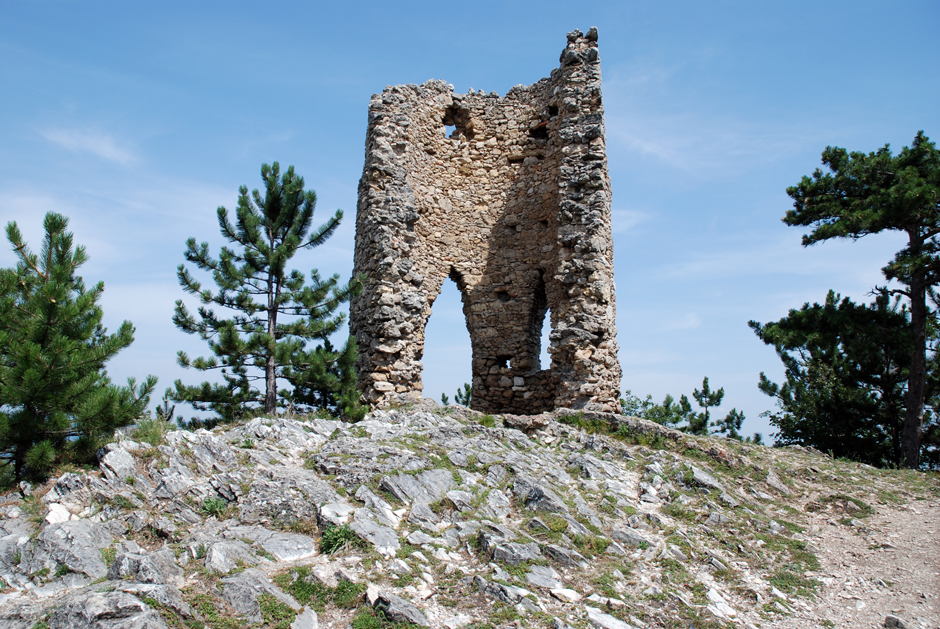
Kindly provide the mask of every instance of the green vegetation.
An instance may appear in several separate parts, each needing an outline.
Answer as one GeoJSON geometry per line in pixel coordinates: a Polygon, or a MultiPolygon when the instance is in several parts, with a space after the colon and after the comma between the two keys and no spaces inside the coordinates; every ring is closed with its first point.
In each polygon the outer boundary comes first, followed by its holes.
{"type": "Polygon", "coordinates": [[[351,625],[352,629],[417,629],[419,626],[404,622],[398,623],[390,621],[381,611],[366,607],[364,607],[358,610],[352,621],[351,625]]]}
{"type": "Polygon", "coordinates": [[[468,383],[464,383],[462,390],[458,389],[455,395],[455,402],[466,407],[470,407],[472,399],[472,386],[468,383]]]}
{"type": "MultiPolygon", "coordinates": [[[[700,389],[694,389],[692,396],[703,410],[695,413],[687,396],[683,394],[677,403],[672,395],[667,394],[661,404],[655,404],[649,394],[644,400],[634,395],[628,390],[624,392],[624,396],[620,399],[621,411],[623,415],[641,418],[688,433],[699,435],[721,434],[733,439],[742,440],[742,436],[738,432],[745,418],[743,414],[734,408],[722,419],[712,419],[710,409],[720,406],[725,394],[724,389],[712,390],[706,376],[700,389]]],[[[763,440],[761,434],[755,434],[753,438],[745,439],[749,442],[759,443],[763,440]]]]}
{"type": "MultiPolygon", "coordinates": [[[[835,238],[856,240],[867,235],[895,230],[907,236],[908,242],[883,269],[887,281],[896,280],[904,289],[881,289],[882,294],[903,295],[909,302],[909,322],[902,327],[909,335],[909,357],[906,362],[907,378],[904,400],[904,417],[898,438],[902,465],[917,469],[924,454],[931,465],[940,464],[940,453],[935,443],[927,454],[921,451],[924,433],[925,405],[930,399],[928,381],[928,351],[936,358],[928,331],[936,318],[927,305],[928,293],[935,302],[933,290],[940,280],[940,152],[922,131],[917,133],[911,146],[905,147],[895,156],[887,145],[872,153],[850,152],[838,147],[827,147],[822,154],[822,162],[828,169],[827,174],[817,168],[811,177],[804,176],[798,184],[786,190],[795,205],[782,219],[787,225],[810,227],[811,231],[803,236],[803,245],[807,246],[835,238]]],[[[935,423],[927,427],[928,436],[936,437],[940,430],[935,423]]],[[[876,373],[903,366],[884,364],[876,373]]]]}
{"type": "Polygon", "coordinates": [[[117,494],[111,499],[112,503],[121,508],[127,510],[131,510],[135,508],[134,504],[130,499],[123,495],[117,494]]]}
{"type": "Polygon", "coordinates": [[[242,629],[245,625],[244,621],[239,618],[226,615],[222,610],[218,602],[210,596],[205,594],[196,594],[189,601],[190,605],[196,610],[210,629],[242,629]]]}
{"type": "Polygon", "coordinates": [[[801,597],[810,597],[814,595],[819,585],[818,581],[814,579],[805,577],[798,573],[789,569],[783,568],[777,570],[769,579],[770,584],[787,594],[794,594],[801,597]]]}
{"type": "Polygon", "coordinates": [[[331,554],[347,545],[358,545],[361,541],[348,524],[339,526],[329,525],[324,528],[320,540],[320,549],[322,553],[331,554]]]}
{"type": "Polygon", "coordinates": [[[292,595],[302,605],[310,607],[319,613],[323,612],[328,604],[344,609],[354,609],[359,606],[365,590],[365,585],[342,580],[335,588],[329,588],[310,578],[310,566],[299,566],[293,570],[275,576],[273,580],[279,587],[292,595]]]}
{"type": "Polygon", "coordinates": [[[261,614],[266,627],[270,629],[289,629],[296,616],[296,612],[289,606],[272,595],[264,591],[258,598],[261,614]]]}
{"type": "MultiPolygon", "coordinates": [[[[857,304],[829,290],[824,304],[805,304],[778,321],[765,324],[752,321],[748,324],[765,344],[773,345],[785,368],[785,381],[778,385],[761,373],[759,389],[775,399],[779,410],[765,414],[779,431],[778,445],[810,445],[834,456],[881,466],[897,466],[903,463],[902,435],[912,346],[909,310],[882,291],[870,305],[857,304]]],[[[931,360],[928,389],[931,406],[940,390],[940,363],[931,360]]],[[[921,445],[927,455],[937,444],[937,419],[932,414],[927,421],[927,434],[921,445]]],[[[931,342],[936,343],[935,333],[931,328],[931,342]]]]}
{"type": "Polygon", "coordinates": [[[149,444],[154,448],[164,443],[166,433],[173,429],[172,423],[158,416],[154,418],[145,416],[137,421],[130,435],[133,440],[149,444]]]}
{"type": "Polygon", "coordinates": [[[221,318],[210,308],[200,307],[196,318],[181,301],[177,301],[173,322],[183,333],[194,334],[208,342],[212,357],[191,359],[183,352],[178,353],[179,365],[201,371],[220,370],[224,382],[188,386],[177,380],[171,398],[217,414],[215,420],[193,420],[189,423],[210,425],[232,421],[255,408],[274,415],[278,407],[330,409],[349,419],[360,420],[367,410],[360,402],[355,365],[358,349],[352,336],[340,351],[332,347],[328,337],[341,328],[346,316],[335,311],[360,288],[357,280],[341,286],[338,274],[323,280],[316,270],[311,271],[311,285],[305,285],[305,276],[296,270],[287,271],[286,264],[298,251],[322,245],[336,230],[342,218],[341,210],[311,232],[317,194],[304,190],[304,181],[290,166],[282,176],[278,163],[261,165],[266,194],[240,187],[235,225],[223,206],[216,214],[222,235],[237,248],[222,247],[218,260],[210,256],[208,243],[197,244],[194,238],[188,240],[184,259],[212,275],[219,292],[204,289],[183,264],[177,269],[180,286],[204,304],[213,304],[238,313],[233,318],[221,318]],[[286,381],[292,389],[278,389],[278,381],[286,381]],[[263,391],[252,385],[257,380],[263,381],[263,391]],[[322,343],[308,350],[308,342],[322,343]]]}
{"type": "Polygon", "coordinates": [[[666,449],[669,445],[669,440],[661,434],[639,432],[632,429],[625,423],[611,422],[601,419],[588,419],[580,412],[576,414],[558,416],[558,422],[576,427],[587,432],[607,435],[627,443],[647,446],[657,449],[666,449]]]}
{"type": "Polygon", "coordinates": [[[807,504],[805,509],[810,512],[822,510],[828,508],[837,513],[849,516],[852,518],[865,518],[870,516],[875,513],[874,509],[868,504],[861,500],[844,494],[839,493],[824,497],[815,502],[807,504]]]}
{"type": "Polygon", "coordinates": [[[73,236],[67,230],[68,218],[49,212],[44,219],[45,238],[39,254],[31,252],[14,221],[8,224],[5,232],[18,260],[16,268],[0,269],[0,437],[0,481],[7,483],[27,478],[44,479],[56,464],[93,462],[98,449],[111,437],[115,429],[131,424],[145,410],[157,381],[152,375],[138,386],[132,378],[124,387],[112,385],[104,364],[133,342],[134,328],[129,321],[123,322],[115,334],[109,334],[102,324],[103,312],[98,303],[105,287],[101,282],[87,289],[77,271],[89,259],[83,246],[73,246],[73,236]]]}
{"type": "Polygon", "coordinates": [[[204,514],[208,516],[214,516],[221,520],[224,516],[228,505],[227,501],[220,497],[209,497],[204,500],[200,510],[204,514]]]}

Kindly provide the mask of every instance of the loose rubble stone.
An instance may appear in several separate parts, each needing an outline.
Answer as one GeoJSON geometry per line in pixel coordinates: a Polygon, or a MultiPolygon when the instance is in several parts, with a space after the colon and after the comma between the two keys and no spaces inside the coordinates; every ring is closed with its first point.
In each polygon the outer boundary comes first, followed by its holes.
{"type": "Polygon", "coordinates": [[[394,555],[401,546],[399,540],[397,533],[392,529],[381,525],[369,519],[363,518],[357,518],[349,527],[360,537],[366,541],[374,545],[379,553],[385,555],[394,555]]]}
{"type": "Polygon", "coordinates": [[[765,481],[767,485],[784,495],[790,496],[792,492],[780,479],[773,470],[769,470],[765,481]]]}
{"type": "Polygon", "coordinates": [[[54,612],[49,620],[48,625],[50,629],[166,629],[166,625],[157,611],[152,609],[136,597],[121,591],[102,593],[92,593],[75,598],[54,612]]]}
{"type": "Polygon", "coordinates": [[[588,565],[587,559],[582,555],[576,551],[558,546],[553,544],[547,544],[544,549],[546,554],[554,560],[563,565],[585,567],[588,565]]]}
{"type": "Polygon", "coordinates": [[[638,547],[642,545],[649,545],[649,540],[638,532],[629,528],[616,528],[611,531],[611,537],[627,545],[627,546],[638,547]]]}
{"type": "Polygon", "coordinates": [[[259,623],[263,620],[258,599],[262,594],[269,594],[296,611],[302,608],[297,601],[269,582],[263,572],[252,568],[223,579],[222,597],[227,602],[240,614],[245,616],[251,623],[259,623]]]}
{"type": "Polygon", "coordinates": [[[716,480],[712,475],[698,467],[693,465],[691,467],[693,483],[708,488],[717,489],[723,492],[725,491],[723,485],[716,480]]]}
{"type": "Polygon", "coordinates": [[[381,592],[378,596],[374,605],[379,609],[382,610],[389,619],[395,622],[405,622],[414,624],[420,626],[431,627],[430,623],[421,611],[412,603],[402,598],[387,592],[381,592]]]}
{"type": "Polygon", "coordinates": [[[108,567],[104,564],[100,551],[110,545],[114,538],[113,534],[103,525],[93,523],[87,520],[75,520],[46,526],[38,536],[35,551],[29,559],[28,570],[32,573],[47,569],[55,571],[61,565],[67,566],[70,571],[84,574],[93,580],[106,576],[108,567]]]}
{"type": "Polygon", "coordinates": [[[441,469],[431,469],[414,476],[401,474],[391,477],[383,477],[380,483],[380,487],[391,494],[404,503],[412,502],[429,504],[434,503],[442,499],[454,484],[453,477],[449,470],[441,469]]]}
{"type": "Polygon", "coordinates": [[[532,543],[527,544],[509,543],[497,545],[493,550],[493,559],[497,561],[502,561],[514,566],[524,562],[537,561],[544,559],[539,549],[538,544],[532,543]]]}
{"type": "Polygon", "coordinates": [[[136,459],[124,449],[115,444],[109,444],[110,449],[100,458],[101,468],[106,478],[113,480],[118,480],[122,481],[136,476],[136,459]]]}
{"type": "Polygon", "coordinates": [[[540,486],[536,486],[529,491],[525,498],[525,504],[526,508],[536,511],[541,511],[553,513],[564,513],[568,511],[568,507],[556,493],[547,487],[540,486]]]}
{"type": "Polygon", "coordinates": [[[633,626],[595,608],[587,605],[585,609],[587,612],[588,618],[594,625],[603,629],[635,629],[633,626]]]}
{"type": "Polygon", "coordinates": [[[183,571],[177,564],[172,550],[165,548],[149,554],[122,553],[118,555],[108,571],[108,579],[123,579],[127,578],[143,583],[180,585],[182,581],[183,571]]]}
{"type": "Polygon", "coordinates": [[[532,565],[525,577],[527,584],[548,589],[559,589],[564,587],[560,580],[560,576],[555,570],[548,566],[532,565]]]}
{"type": "Polygon", "coordinates": [[[417,502],[412,507],[407,521],[432,531],[436,531],[436,524],[440,522],[439,518],[429,506],[427,503],[417,502]]]}
{"type": "MultiPolygon", "coordinates": [[[[932,557],[911,541],[934,529],[940,510],[935,499],[890,470],[874,471],[807,453],[720,442],[737,466],[788,469],[809,491],[798,499],[778,493],[771,503],[758,503],[752,484],[720,467],[710,474],[741,504],[733,510],[718,493],[686,485],[684,447],[659,450],[552,420],[532,439],[496,420],[492,428],[477,424],[480,415],[462,407],[431,413],[425,404],[410,410],[374,412],[356,427],[340,422],[319,429],[311,422],[269,418],[170,438],[178,447],[134,448],[126,439],[118,442],[135,460],[139,472],[133,484],[82,469],[31,489],[37,496],[24,503],[17,494],[0,499],[0,627],[31,629],[40,621],[91,627],[184,625],[205,621],[206,606],[253,616],[259,595],[276,587],[268,578],[305,579],[311,587],[335,588],[362,582],[379,583],[371,605],[383,591],[415,604],[430,626],[454,628],[493,621],[490,603],[499,602],[518,612],[523,627],[554,615],[571,625],[598,627],[604,613],[634,627],[662,624],[678,606],[742,627],[818,626],[827,618],[839,626],[882,625],[885,610],[902,609],[909,627],[936,625],[931,590],[916,598],[935,569],[932,557]],[[877,514],[853,517],[864,526],[845,526],[840,505],[815,499],[839,492],[871,501],[863,492],[897,491],[903,502],[879,502],[877,514]],[[343,521],[372,544],[350,544],[329,555],[320,555],[314,526],[343,521]],[[785,593],[775,587],[780,569],[795,570],[815,590],[813,599],[796,589],[785,593]],[[170,498],[156,495],[162,479],[173,470],[187,469],[189,486],[170,498]],[[221,443],[231,445],[239,463],[214,465],[206,455],[221,443]],[[208,497],[232,500],[221,521],[198,508],[208,497]],[[104,595],[124,598],[90,604],[91,621],[80,620],[76,601],[104,595]],[[75,519],[49,525],[40,518],[59,504],[75,519]],[[822,478],[832,469],[832,484],[822,485],[806,472],[808,460],[817,460],[822,478]],[[401,489],[403,500],[375,489],[384,477],[401,489]],[[556,504],[557,511],[533,511],[526,507],[527,498],[556,504]],[[651,489],[669,502],[641,503],[640,494],[651,489]],[[692,587],[706,594],[705,607],[694,607],[692,587]],[[812,554],[819,556],[820,569],[797,564],[812,554]],[[201,595],[191,610],[179,590],[201,595]],[[303,509],[303,519],[281,513],[293,505],[303,509]],[[211,438],[198,463],[194,454],[203,439],[211,438]],[[428,469],[442,458],[456,467],[428,469]],[[161,539],[157,531],[173,526],[170,539],[161,539]],[[99,568],[81,571],[83,559],[99,568]],[[434,511],[425,501],[436,492],[434,511]],[[426,499],[416,502],[404,489],[426,499]]],[[[329,606],[330,622],[346,626],[358,612],[329,606]]],[[[316,615],[303,612],[289,623],[295,629],[316,627],[316,615]]],[[[680,435],[705,452],[710,438],[680,435]]],[[[619,425],[620,418],[595,413],[590,421],[619,425]]],[[[932,487],[930,475],[917,480],[932,487]]]]}
{"type": "Polygon", "coordinates": [[[190,607],[183,599],[180,590],[171,585],[147,583],[125,583],[117,584],[116,589],[142,598],[146,597],[174,611],[184,618],[192,618],[192,613],[190,607]]]}
{"type": "Polygon", "coordinates": [[[313,609],[307,608],[302,613],[297,615],[291,624],[289,629],[318,629],[318,618],[316,613],[313,609]]]}
{"type": "Polygon", "coordinates": [[[277,561],[295,561],[314,556],[318,551],[316,542],[311,538],[305,535],[273,531],[257,526],[234,526],[227,529],[224,533],[226,538],[247,539],[261,546],[266,552],[271,554],[277,561]]]}
{"type": "Polygon", "coordinates": [[[365,503],[366,508],[370,509],[380,524],[392,528],[398,528],[400,523],[400,519],[389,504],[364,485],[361,485],[354,496],[365,503]]]}
{"type": "Polygon", "coordinates": [[[209,548],[205,557],[205,566],[208,571],[223,574],[230,572],[240,565],[256,565],[259,560],[252,552],[250,546],[241,540],[229,540],[212,544],[209,548]]]}

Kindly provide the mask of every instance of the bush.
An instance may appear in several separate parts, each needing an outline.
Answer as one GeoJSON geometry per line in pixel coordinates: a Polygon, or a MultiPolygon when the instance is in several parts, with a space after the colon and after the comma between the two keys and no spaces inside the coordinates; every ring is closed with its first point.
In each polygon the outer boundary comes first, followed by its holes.
{"type": "Polygon", "coordinates": [[[138,421],[130,435],[133,440],[147,443],[154,447],[164,444],[165,434],[174,428],[169,422],[159,418],[145,417],[138,421]]]}
{"type": "Polygon", "coordinates": [[[204,500],[201,510],[203,514],[210,516],[214,516],[220,519],[224,516],[227,507],[227,503],[224,499],[217,497],[211,497],[204,500]]]}
{"type": "Polygon", "coordinates": [[[321,552],[327,554],[331,554],[338,550],[348,543],[358,543],[358,537],[348,525],[336,526],[331,525],[324,528],[320,542],[321,552]]]}

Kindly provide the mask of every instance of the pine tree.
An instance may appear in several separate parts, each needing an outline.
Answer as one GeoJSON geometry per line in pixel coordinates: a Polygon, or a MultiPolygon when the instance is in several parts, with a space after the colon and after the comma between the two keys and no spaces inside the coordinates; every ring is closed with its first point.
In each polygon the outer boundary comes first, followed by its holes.
{"type": "Polygon", "coordinates": [[[693,396],[697,403],[703,410],[703,412],[690,415],[688,425],[686,430],[692,434],[703,435],[709,435],[710,419],[710,415],[709,408],[720,406],[725,393],[723,388],[720,388],[716,391],[712,391],[709,385],[708,378],[704,377],[701,391],[698,389],[693,389],[693,396]]]}
{"type": "Polygon", "coordinates": [[[184,291],[201,299],[197,318],[178,300],[173,320],[180,330],[206,340],[213,355],[190,360],[184,351],[178,353],[179,365],[203,371],[220,370],[223,382],[187,386],[178,380],[171,394],[175,400],[190,403],[195,409],[217,412],[219,421],[232,421],[254,407],[273,415],[278,405],[305,406],[336,411],[353,420],[365,414],[356,386],[355,362],[358,350],[352,336],[339,351],[329,343],[329,337],[341,328],[346,316],[336,311],[359,289],[356,281],[341,286],[338,274],[324,280],[312,269],[308,286],[302,273],[285,267],[298,251],[320,246],[337,230],[343,215],[340,210],[322,225],[310,231],[317,199],[314,191],[304,191],[304,180],[290,166],[282,176],[277,162],[260,168],[266,194],[240,187],[234,225],[223,206],[216,211],[221,234],[237,248],[222,247],[217,260],[210,255],[208,243],[197,245],[194,238],[188,239],[185,260],[210,273],[219,290],[215,293],[202,287],[183,264],[178,267],[178,279],[184,291]],[[212,304],[235,312],[231,319],[219,316],[206,305],[212,304]],[[286,382],[291,388],[278,389],[278,380],[286,382]],[[323,344],[308,350],[308,343],[317,341],[323,344]]]}
{"type": "Polygon", "coordinates": [[[673,395],[667,394],[661,404],[654,404],[650,395],[644,400],[635,396],[628,390],[620,401],[624,414],[641,418],[697,435],[724,434],[730,438],[741,440],[739,431],[745,418],[744,414],[733,408],[724,419],[712,421],[709,409],[719,406],[724,396],[724,390],[712,391],[705,376],[701,390],[695,389],[692,395],[704,410],[701,414],[694,412],[687,396],[683,394],[677,403],[673,395]],[[714,431],[709,429],[718,428],[714,431]]]}
{"type": "Polygon", "coordinates": [[[895,279],[906,288],[891,290],[910,299],[910,326],[913,340],[905,404],[906,413],[901,438],[905,466],[913,468],[918,466],[924,421],[927,371],[927,323],[929,316],[926,297],[931,287],[940,282],[940,151],[922,132],[918,132],[911,147],[904,147],[896,157],[887,145],[873,153],[849,152],[839,147],[826,147],[821,159],[831,172],[825,174],[819,169],[786,192],[794,199],[794,209],[787,212],[783,220],[789,226],[812,226],[812,231],[802,237],[804,247],[833,238],[857,239],[867,235],[889,230],[904,232],[909,242],[882,271],[888,280],[895,279]]]}
{"type": "Polygon", "coordinates": [[[463,406],[470,407],[472,400],[472,386],[468,383],[463,383],[463,389],[458,389],[455,395],[455,403],[463,406]]]}
{"type": "Polygon", "coordinates": [[[678,404],[671,394],[667,394],[662,404],[650,404],[640,416],[651,421],[670,427],[675,427],[684,422],[689,422],[694,415],[690,402],[685,394],[681,395],[678,404]]]}
{"type": "Polygon", "coordinates": [[[125,320],[115,334],[109,334],[101,324],[103,313],[98,303],[105,286],[100,282],[88,290],[76,270],[88,259],[84,246],[73,247],[73,235],[66,231],[69,219],[51,212],[44,218],[45,238],[38,256],[27,247],[15,221],[8,224],[5,231],[19,261],[15,269],[0,269],[0,439],[0,460],[8,478],[43,478],[55,464],[65,461],[90,462],[103,441],[118,428],[131,424],[144,412],[157,380],[151,375],[139,386],[130,378],[126,387],[112,385],[104,364],[133,341],[134,327],[125,320]]]}
{"type": "MultiPolygon", "coordinates": [[[[779,411],[765,413],[777,429],[777,444],[811,446],[834,455],[881,466],[903,465],[905,458],[902,441],[913,339],[910,327],[910,313],[907,307],[881,290],[871,304],[857,304],[829,290],[824,304],[806,304],[778,321],[764,324],[751,321],[749,325],[763,342],[774,347],[785,367],[785,381],[780,384],[772,382],[761,372],[759,387],[765,394],[776,398],[779,411]]],[[[937,416],[931,413],[926,420],[920,459],[930,467],[938,441],[934,436],[938,427],[937,416]]],[[[940,389],[940,366],[935,352],[933,360],[928,363],[927,397],[935,410],[940,389]]],[[[938,342],[936,329],[932,324],[928,340],[933,347],[938,342]]]]}

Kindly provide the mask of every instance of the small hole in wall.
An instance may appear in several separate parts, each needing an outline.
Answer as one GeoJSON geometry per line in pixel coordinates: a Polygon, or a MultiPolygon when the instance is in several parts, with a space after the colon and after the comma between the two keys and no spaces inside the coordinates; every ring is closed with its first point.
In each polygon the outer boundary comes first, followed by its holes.
{"type": "Polygon", "coordinates": [[[543,122],[535,127],[530,129],[529,132],[530,137],[537,139],[548,139],[549,135],[547,126],[547,122],[543,122]]]}
{"type": "Polygon", "coordinates": [[[457,139],[463,138],[470,140],[474,137],[473,124],[471,119],[469,110],[463,109],[456,105],[452,105],[445,112],[441,123],[444,125],[447,137],[457,139]]]}
{"type": "Polygon", "coordinates": [[[508,369],[510,366],[510,362],[511,356],[504,356],[500,355],[502,356],[497,356],[497,367],[504,369],[508,369]]]}
{"type": "Polygon", "coordinates": [[[509,164],[518,165],[518,164],[522,164],[524,161],[524,156],[509,156],[508,159],[509,164]]]}
{"type": "Polygon", "coordinates": [[[507,302],[512,298],[506,290],[496,292],[497,299],[503,303],[507,302]]]}
{"type": "Polygon", "coordinates": [[[548,108],[548,113],[549,117],[553,117],[557,116],[559,111],[558,107],[554,105],[550,105],[548,108]]]}

